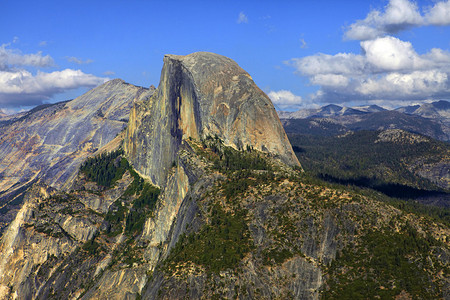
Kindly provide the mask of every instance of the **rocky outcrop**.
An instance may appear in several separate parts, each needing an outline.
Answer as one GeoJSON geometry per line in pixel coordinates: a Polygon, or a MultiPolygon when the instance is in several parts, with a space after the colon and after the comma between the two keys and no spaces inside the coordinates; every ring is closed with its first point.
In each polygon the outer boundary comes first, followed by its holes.
{"type": "MultiPolygon", "coordinates": [[[[53,207],[49,205],[43,209],[44,203],[55,193],[54,189],[49,188],[43,185],[36,185],[25,195],[25,202],[14,221],[10,225],[0,244],[0,251],[2,255],[0,259],[0,290],[4,292],[0,294],[0,299],[7,299],[8,294],[13,293],[23,299],[32,299],[36,289],[36,282],[29,275],[36,271],[36,267],[44,263],[52,257],[57,257],[65,255],[71,252],[77,244],[76,240],[66,233],[61,226],[64,222],[63,218],[70,218],[72,217],[62,215],[57,212],[51,212],[53,207]],[[14,291],[9,289],[14,286],[14,291]]],[[[77,227],[77,222],[72,222],[72,225],[77,227]]],[[[90,227],[91,234],[96,230],[90,227]]],[[[77,233],[76,227],[71,232],[77,233]]],[[[90,223],[89,219],[85,221],[90,223]]],[[[67,225],[65,229],[69,229],[67,225]]]]}
{"type": "Polygon", "coordinates": [[[108,143],[126,126],[130,109],[134,100],[145,96],[149,90],[128,84],[121,80],[117,79],[108,82],[71,101],[51,106],[36,112],[17,122],[2,128],[2,134],[0,138],[0,192],[4,192],[16,184],[21,184],[35,177],[44,178],[45,182],[57,188],[67,187],[76,174],[79,165],[87,156],[108,143]]]}
{"type": "Polygon", "coordinates": [[[14,209],[18,207],[13,200],[22,194],[31,183],[42,180],[47,184],[58,189],[69,189],[78,171],[80,164],[89,156],[112,140],[126,127],[129,115],[133,102],[149,97],[153,93],[153,89],[147,89],[128,84],[118,78],[100,86],[71,101],[45,106],[41,109],[36,109],[16,120],[7,126],[2,127],[0,132],[0,208],[4,208],[0,217],[0,232],[14,217],[14,209]]]}
{"type": "MultiPolygon", "coordinates": [[[[89,244],[99,233],[104,220],[105,214],[113,203],[121,196],[132,181],[127,171],[112,189],[105,189],[88,181],[82,176],[78,177],[72,193],[61,192],[42,183],[35,184],[25,193],[24,204],[2,239],[0,245],[0,299],[7,299],[12,295],[20,299],[36,299],[48,298],[57,287],[62,288],[69,286],[74,289],[73,293],[77,294],[80,282],[85,284],[91,280],[90,276],[95,276],[107,266],[111,259],[111,252],[108,258],[99,251],[95,257],[88,257],[98,248],[96,244],[89,244]],[[69,285],[65,281],[79,271],[80,280],[69,285]],[[102,261],[106,261],[106,265],[102,265],[102,261]],[[84,278],[83,273],[89,276],[84,278]]],[[[115,242],[120,243],[124,240],[120,238],[112,240],[111,250],[115,250],[115,242]]]]}
{"type": "Polygon", "coordinates": [[[421,135],[412,133],[399,129],[389,129],[387,130],[381,131],[378,136],[378,138],[375,142],[375,143],[384,142],[388,142],[400,144],[415,144],[419,143],[428,142],[430,141],[430,139],[421,135]]]}
{"type": "Polygon", "coordinates": [[[131,111],[124,148],[134,167],[143,175],[150,178],[156,185],[162,185],[172,164],[175,160],[182,140],[190,138],[199,139],[209,136],[216,136],[235,149],[253,148],[260,151],[271,153],[289,165],[300,166],[284,131],[271,101],[255,84],[249,74],[242,69],[231,59],[213,53],[199,52],[185,56],[165,55],[159,86],[151,99],[136,104],[131,111]]]}

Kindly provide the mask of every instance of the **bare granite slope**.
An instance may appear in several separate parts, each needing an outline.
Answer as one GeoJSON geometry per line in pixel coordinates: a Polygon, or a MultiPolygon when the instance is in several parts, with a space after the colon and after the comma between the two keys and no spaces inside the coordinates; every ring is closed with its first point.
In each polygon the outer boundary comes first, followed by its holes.
{"type": "MultiPolygon", "coordinates": [[[[126,83],[122,80],[114,79],[100,86],[71,101],[55,104],[33,112],[2,128],[0,134],[0,208],[2,208],[30,184],[40,179],[54,188],[63,189],[69,188],[78,171],[79,165],[89,156],[112,140],[117,134],[125,128],[133,101],[150,95],[154,91],[126,83]]],[[[0,224],[8,221],[3,219],[5,215],[1,214],[0,224]]]]}

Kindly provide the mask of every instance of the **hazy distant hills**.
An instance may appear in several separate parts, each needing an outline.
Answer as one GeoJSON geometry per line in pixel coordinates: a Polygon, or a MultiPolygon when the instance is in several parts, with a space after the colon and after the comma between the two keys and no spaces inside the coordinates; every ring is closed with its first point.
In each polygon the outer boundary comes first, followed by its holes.
{"type": "MultiPolygon", "coordinates": [[[[302,109],[292,112],[282,111],[278,112],[281,119],[315,118],[343,116],[358,115],[364,115],[388,110],[377,105],[373,105],[353,107],[346,107],[333,104],[329,104],[316,109],[302,109]]],[[[428,118],[435,118],[450,119],[450,102],[443,100],[430,103],[426,103],[421,105],[406,106],[395,109],[397,112],[416,115],[428,118]]]]}
{"type": "Polygon", "coordinates": [[[285,128],[286,132],[301,133],[301,132],[327,136],[353,131],[368,130],[376,130],[399,129],[432,137],[439,140],[446,141],[450,141],[450,102],[442,100],[436,102],[419,105],[401,107],[394,110],[387,110],[376,105],[356,107],[344,107],[332,104],[316,109],[304,109],[293,112],[279,112],[280,118],[285,128]]]}
{"type": "Polygon", "coordinates": [[[285,119],[311,118],[319,118],[340,116],[357,115],[362,115],[376,112],[385,111],[386,109],[376,105],[365,106],[355,107],[344,107],[333,104],[328,105],[324,106],[317,109],[303,109],[293,112],[280,111],[279,114],[280,118],[285,119]]]}
{"type": "Polygon", "coordinates": [[[450,102],[442,100],[431,103],[426,103],[422,105],[418,105],[401,107],[396,109],[396,111],[408,114],[412,114],[421,116],[427,118],[433,118],[446,119],[450,119],[450,102]]]}

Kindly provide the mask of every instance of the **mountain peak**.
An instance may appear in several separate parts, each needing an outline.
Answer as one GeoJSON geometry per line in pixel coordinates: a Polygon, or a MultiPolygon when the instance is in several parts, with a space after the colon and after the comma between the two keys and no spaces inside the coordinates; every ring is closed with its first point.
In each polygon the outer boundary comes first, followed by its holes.
{"type": "Polygon", "coordinates": [[[440,101],[436,101],[432,103],[433,107],[440,110],[449,110],[450,108],[450,102],[443,100],[438,100],[440,101]]]}
{"type": "Polygon", "coordinates": [[[150,176],[155,184],[159,184],[163,181],[170,166],[176,158],[183,139],[191,138],[200,139],[210,136],[217,136],[227,145],[237,149],[244,149],[248,146],[261,151],[273,154],[289,165],[300,165],[294,153],[271,101],[255,84],[249,74],[231,59],[217,54],[205,52],[197,52],[186,56],[166,55],[159,85],[151,100],[137,103],[131,114],[125,145],[125,149],[137,170],[145,176],[150,176]]]}
{"type": "Polygon", "coordinates": [[[125,81],[124,80],[119,78],[116,78],[105,82],[104,84],[116,84],[125,83],[125,81]]]}
{"type": "Polygon", "coordinates": [[[34,108],[16,121],[10,123],[8,128],[2,127],[3,131],[0,135],[0,140],[11,140],[13,143],[0,143],[0,198],[2,193],[8,190],[14,191],[16,186],[19,187],[31,180],[42,178],[48,184],[54,187],[60,188],[64,185],[69,186],[71,181],[76,175],[79,166],[86,157],[105,145],[110,141],[125,127],[133,101],[150,91],[130,84],[120,79],[114,79],[103,84],[72,100],[55,104],[46,104],[34,108]],[[16,147],[16,143],[24,146],[16,147]],[[18,136],[17,132],[24,132],[18,136]]]}
{"type": "Polygon", "coordinates": [[[230,79],[237,80],[236,76],[242,75],[251,79],[250,75],[241,68],[236,62],[229,58],[218,54],[207,52],[196,52],[185,56],[168,54],[164,58],[164,63],[180,62],[185,69],[190,73],[198,86],[205,89],[212,88],[212,84],[203,84],[206,83],[210,83],[215,82],[216,84],[220,84],[224,81],[228,81],[230,79]]]}

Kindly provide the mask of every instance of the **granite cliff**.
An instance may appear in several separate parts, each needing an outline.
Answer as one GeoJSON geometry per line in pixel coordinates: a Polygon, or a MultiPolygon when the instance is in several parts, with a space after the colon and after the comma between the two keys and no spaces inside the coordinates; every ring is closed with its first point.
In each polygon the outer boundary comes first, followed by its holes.
{"type": "Polygon", "coordinates": [[[212,53],[198,52],[186,56],[166,55],[158,88],[150,100],[138,103],[132,109],[124,147],[126,153],[136,170],[146,177],[150,177],[153,183],[161,185],[167,175],[167,171],[175,160],[182,140],[189,138],[197,139],[216,136],[233,148],[242,150],[248,147],[264,152],[271,153],[282,161],[293,166],[300,166],[288,140],[271,101],[256,85],[248,74],[229,58],[212,53]]]}
{"type": "MultiPolygon", "coordinates": [[[[248,74],[230,59],[215,54],[202,52],[184,56],[166,55],[159,85],[156,91],[135,89],[127,129],[84,161],[67,186],[63,180],[59,186],[43,177],[24,192],[22,207],[0,240],[0,299],[160,299],[213,298],[306,299],[354,297],[361,288],[364,297],[409,296],[421,298],[449,297],[449,228],[445,224],[400,210],[380,200],[378,195],[331,185],[312,179],[303,172],[270,101],[256,86],[248,74]],[[377,245],[384,249],[401,249],[379,257],[377,245]],[[358,281],[363,271],[365,282],[358,281]]],[[[107,99],[122,91],[118,87],[107,99]]]]}

